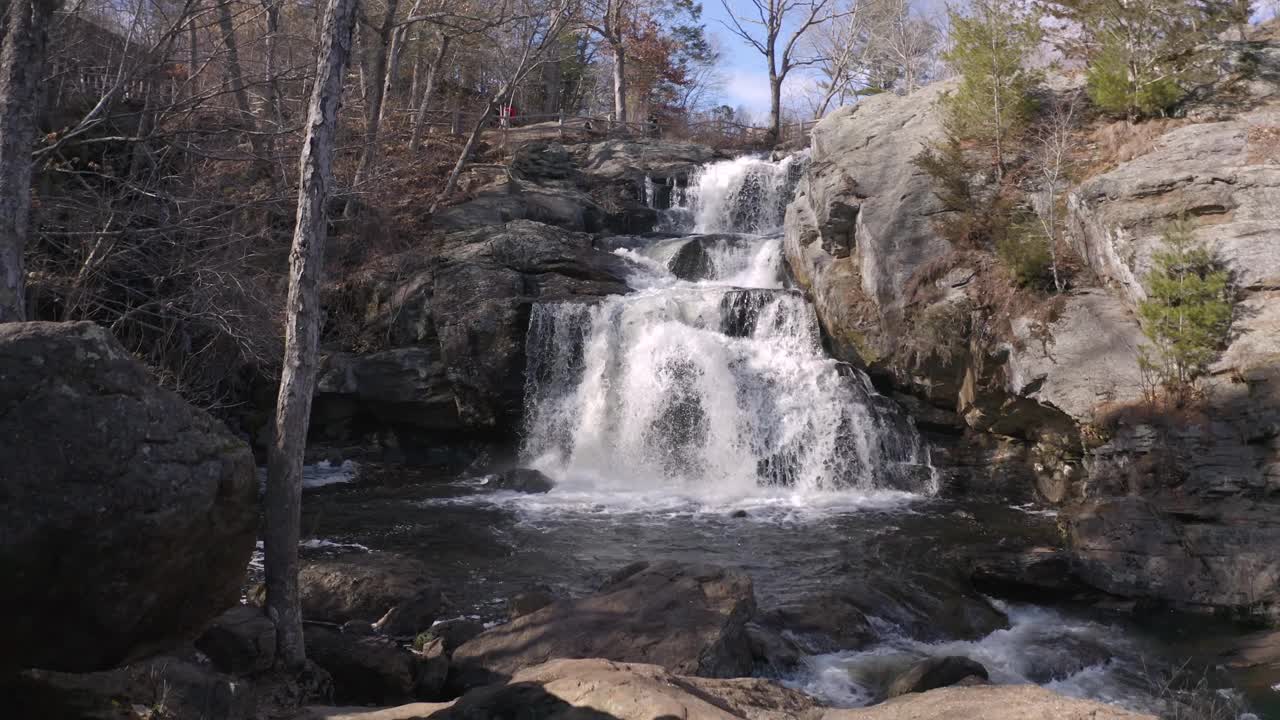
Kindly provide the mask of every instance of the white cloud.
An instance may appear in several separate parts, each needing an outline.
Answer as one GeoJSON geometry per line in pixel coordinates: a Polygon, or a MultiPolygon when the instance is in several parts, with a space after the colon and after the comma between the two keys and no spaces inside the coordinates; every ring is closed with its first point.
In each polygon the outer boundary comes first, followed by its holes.
{"type": "Polygon", "coordinates": [[[737,68],[732,68],[726,74],[726,81],[724,87],[724,94],[725,104],[735,107],[741,105],[745,106],[754,113],[768,113],[770,101],[770,92],[767,74],[763,71],[750,71],[737,68]]]}

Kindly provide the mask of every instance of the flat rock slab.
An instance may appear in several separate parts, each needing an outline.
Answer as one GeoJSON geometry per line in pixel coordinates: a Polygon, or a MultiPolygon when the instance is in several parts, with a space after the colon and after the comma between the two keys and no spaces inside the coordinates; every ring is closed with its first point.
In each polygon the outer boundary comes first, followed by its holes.
{"type": "Polygon", "coordinates": [[[817,720],[821,711],[811,698],[767,680],[748,678],[724,680],[677,676],[656,665],[621,663],[595,659],[557,660],[516,673],[509,684],[477,688],[451,704],[420,703],[393,708],[309,708],[296,720],[493,720],[497,718],[519,718],[523,720],[653,720],[657,718],[681,718],[687,720],[817,720]]]}
{"type": "Polygon", "coordinates": [[[1065,697],[1035,685],[945,688],[908,695],[869,708],[845,710],[830,710],[820,717],[824,720],[1115,720],[1156,720],[1155,716],[1131,712],[1093,701],[1065,697]]]}
{"type": "Polygon", "coordinates": [[[653,663],[676,673],[709,677],[731,677],[751,674],[752,658],[745,623],[756,611],[752,583],[747,575],[713,566],[669,562],[639,563],[622,571],[596,594],[577,599],[561,600],[488,631],[459,647],[453,657],[459,686],[474,687],[509,678],[519,670],[559,658],[603,658],[616,661],[653,663]]]}

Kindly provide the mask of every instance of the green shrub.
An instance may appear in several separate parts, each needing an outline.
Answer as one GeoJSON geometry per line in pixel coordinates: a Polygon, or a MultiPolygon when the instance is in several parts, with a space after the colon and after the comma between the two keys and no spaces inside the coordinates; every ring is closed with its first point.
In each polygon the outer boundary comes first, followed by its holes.
{"type": "Polygon", "coordinates": [[[1009,199],[1000,186],[989,184],[964,150],[958,138],[950,134],[945,141],[928,145],[913,159],[913,163],[932,179],[935,194],[950,215],[940,217],[933,228],[956,249],[977,249],[985,247],[1002,235],[1009,218],[1009,199]]]}
{"type": "Polygon", "coordinates": [[[1088,96],[1097,106],[1105,111],[1132,117],[1160,115],[1164,113],[1181,100],[1185,92],[1174,77],[1164,73],[1160,67],[1133,62],[1130,54],[1119,41],[1112,40],[1103,45],[1086,70],[1088,96]]]}
{"type": "Polygon", "coordinates": [[[1141,349],[1140,362],[1144,370],[1153,375],[1163,388],[1180,398],[1185,398],[1218,355],[1228,339],[1234,311],[1234,300],[1229,274],[1212,251],[1194,239],[1191,226],[1186,220],[1179,220],[1164,231],[1164,249],[1154,255],[1154,267],[1146,277],[1147,299],[1138,306],[1143,330],[1150,344],[1141,349]]]}
{"type": "Polygon", "coordinates": [[[1024,213],[1015,217],[1009,224],[1007,229],[996,242],[996,252],[1003,265],[1012,273],[1019,286],[1039,288],[1053,288],[1052,261],[1048,240],[1032,215],[1024,213]]]}

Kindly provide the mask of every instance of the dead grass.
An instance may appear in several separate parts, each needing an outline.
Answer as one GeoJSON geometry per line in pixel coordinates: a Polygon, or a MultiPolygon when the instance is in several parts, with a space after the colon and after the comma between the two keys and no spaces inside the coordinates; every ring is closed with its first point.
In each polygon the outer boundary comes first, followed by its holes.
{"type": "Polygon", "coordinates": [[[1181,118],[1158,118],[1139,122],[1100,120],[1091,127],[1084,130],[1087,146],[1091,151],[1080,165],[1083,169],[1081,180],[1104,173],[1123,163],[1145,155],[1154,149],[1162,136],[1177,128],[1192,122],[1181,118]]]}

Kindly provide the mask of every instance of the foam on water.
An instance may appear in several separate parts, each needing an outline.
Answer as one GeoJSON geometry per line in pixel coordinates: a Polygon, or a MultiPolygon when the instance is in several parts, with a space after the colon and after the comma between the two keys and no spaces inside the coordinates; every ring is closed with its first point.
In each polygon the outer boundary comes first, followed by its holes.
{"type": "Polygon", "coordinates": [[[1120,629],[1101,622],[1081,619],[1048,608],[996,603],[1009,616],[1010,628],[995,631],[978,640],[926,643],[913,639],[882,622],[875,623],[884,641],[866,650],[833,653],[806,658],[804,670],[789,682],[794,686],[832,703],[852,706],[865,705],[881,698],[894,669],[901,670],[922,657],[964,656],[983,664],[995,684],[1039,684],[1065,695],[1100,700],[1143,711],[1153,710],[1153,698],[1139,680],[1147,651],[1120,629]]]}

